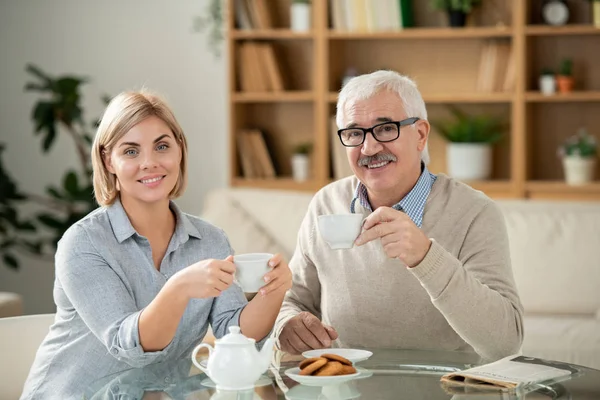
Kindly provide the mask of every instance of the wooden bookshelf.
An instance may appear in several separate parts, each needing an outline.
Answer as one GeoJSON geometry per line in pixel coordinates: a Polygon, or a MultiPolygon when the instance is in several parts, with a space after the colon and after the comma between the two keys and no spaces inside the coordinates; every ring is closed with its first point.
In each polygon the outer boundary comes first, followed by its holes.
{"type": "MultiPolygon", "coordinates": [[[[234,0],[228,0],[227,27],[230,122],[230,182],[232,186],[272,189],[316,191],[333,180],[331,145],[338,145],[331,138],[335,130],[331,123],[343,75],[350,66],[362,73],[385,68],[399,71],[416,79],[426,102],[430,119],[442,119],[449,114],[446,105],[455,104],[467,112],[493,114],[504,118],[511,123],[504,140],[494,147],[492,180],[467,183],[495,198],[532,198],[541,199],[600,200],[600,164],[596,175],[598,183],[573,188],[564,183],[561,163],[556,154],[558,146],[581,126],[586,126],[589,132],[600,137],[600,115],[597,111],[600,100],[600,30],[591,24],[585,7],[587,2],[578,5],[568,26],[556,27],[543,25],[539,18],[540,0],[510,0],[484,3],[471,17],[466,28],[448,28],[443,13],[430,11],[429,2],[413,1],[415,27],[375,32],[335,29],[330,0],[312,0],[312,29],[308,32],[295,32],[290,29],[289,12],[291,0],[257,1],[268,6],[272,20],[270,25],[259,29],[237,28],[234,0]],[[240,56],[240,51],[248,42],[271,46],[280,70],[283,87],[277,90],[274,82],[264,84],[264,90],[241,90],[241,67],[246,63],[240,56]],[[275,178],[244,178],[237,141],[238,132],[246,129],[257,129],[262,132],[277,174],[275,178]],[[483,90],[478,82],[482,54],[491,42],[509,46],[515,74],[510,86],[483,90]],[[577,80],[574,92],[544,97],[538,90],[538,73],[547,65],[556,69],[562,57],[572,57],[577,80]],[[293,147],[307,141],[313,142],[312,173],[309,181],[297,182],[292,179],[290,161],[293,147]]],[[[429,143],[431,159],[430,170],[435,173],[446,172],[446,143],[433,131],[429,143]]]]}

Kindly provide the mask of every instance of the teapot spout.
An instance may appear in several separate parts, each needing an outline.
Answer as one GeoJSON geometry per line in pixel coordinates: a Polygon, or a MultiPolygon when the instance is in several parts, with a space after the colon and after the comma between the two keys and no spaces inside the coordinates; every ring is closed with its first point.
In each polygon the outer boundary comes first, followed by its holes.
{"type": "Polygon", "coordinates": [[[261,371],[266,371],[269,367],[272,358],[273,352],[273,348],[275,343],[273,338],[268,338],[265,342],[259,354],[259,363],[261,371]]]}

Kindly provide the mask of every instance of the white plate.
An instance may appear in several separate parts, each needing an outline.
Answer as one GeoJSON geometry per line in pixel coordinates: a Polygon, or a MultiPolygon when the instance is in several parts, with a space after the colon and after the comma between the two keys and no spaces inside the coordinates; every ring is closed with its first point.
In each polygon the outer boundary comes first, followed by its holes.
{"type": "Polygon", "coordinates": [[[322,349],[306,351],[301,354],[306,358],[319,357],[323,354],[333,354],[341,356],[345,358],[354,363],[366,360],[371,357],[373,353],[369,351],[360,349],[351,349],[333,348],[328,349],[322,349]]]}
{"type": "Polygon", "coordinates": [[[295,368],[291,368],[285,371],[285,373],[287,376],[295,381],[307,386],[321,386],[334,385],[354,379],[361,375],[361,371],[357,369],[357,372],[353,374],[330,376],[322,376],[300,375],[300,368],[296,367],[295,368]]]}

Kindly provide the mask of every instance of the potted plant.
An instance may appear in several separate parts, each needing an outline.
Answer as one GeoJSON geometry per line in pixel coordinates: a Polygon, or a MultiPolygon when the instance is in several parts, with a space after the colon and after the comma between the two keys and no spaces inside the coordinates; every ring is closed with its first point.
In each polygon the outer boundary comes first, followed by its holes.
{"type": "Polygon", "coordinates": [[[290,11],[290,27],[292,31],[301,32],[305,32],[311,30],[311,5],[309,0],[292,0],[290,11]]]}
{"type": "Polygon", "coordinates": [[[432,0],[432,4],[434,8],[447,12],[450,26],[453,27],[464,27],[466,23],[466,16],[471,12],[473,7],[480,4],[481,0],[432,0]]]}
{"type": "Polygon", "coordinates": [[[555,94],[556,90],[556,80],[554,71],[548,68],[543,68],[540,75],[539,80],[539,87],[542,94],[548,96],[555,94]]]}
{"type": "Polygon", "coordinates": [[[559,155],[562,157],[563,167],[567,184],[572,185],[582,185],[592,181],[594,178],[594,173],[596,168],[597,152],[597,141],[595,137],[588,134],[586,128],[580,128],[576,136],[569,137],[559,149],[559,155]]]}
{"type": "Polygon", "coordinates": [[[489,179],[491,175],[492,144],[496,143],[504,136],[505,124],[498,118],[486,115],[469,115],[454,107],[448,107],[455,118],[451,121],[431,122],[437,131],[449,142],[447,148],[447,167],[449,175],[460,180],[482,180],[489,179]]]}
{"type": "Polygon", "coordinates": [[[294,148],[292,157],[291,161],[292,167],[292,175],[294,180],[299,181],[305,181],[309,178],[310,172],[310,154],[312,151],[312,143],[305,142],[298,145],[294,148]]]}
{"type": "Polygon", "coordinates": [[[558,75],[557,74],[556,81],[558,86],[559,92],[563,93],[567,93],[572,91],[574,86],[574,81],[572,69],[573,67],[573,63],[572,59],[568,58],[564,58],[561,62],[558,75]]]}

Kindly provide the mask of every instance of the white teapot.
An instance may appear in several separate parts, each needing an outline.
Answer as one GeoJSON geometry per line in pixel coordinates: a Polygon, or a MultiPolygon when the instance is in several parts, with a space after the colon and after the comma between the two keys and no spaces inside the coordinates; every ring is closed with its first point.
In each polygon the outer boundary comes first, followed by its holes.
{"type": "Polygon", "coordinates": [[[273,351],[274,340],[271,338],[267,339],[260,353],[255,346],[255,340],[248,338],[241,334],[239,326],[231,326],[227,335],[215,341],[215,348],[205,343],[199,345],[193,350],[192,361],[200,370],[207,374],[216,385],[217,389],[230,390],[245,390],[254,388],[254,384],[269,367],[273,351]],[[209,355],[206,369],[196,359],[198,351],[204,347],[208,349],[209,355]]]}

